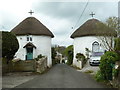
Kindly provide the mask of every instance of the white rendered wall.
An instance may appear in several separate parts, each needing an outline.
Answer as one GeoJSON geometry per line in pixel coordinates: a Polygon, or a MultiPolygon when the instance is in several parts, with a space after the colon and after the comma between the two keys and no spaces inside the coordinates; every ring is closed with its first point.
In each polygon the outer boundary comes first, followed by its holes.
{"type": "MultiPolygon", "coordinates": [[[[93,36],[87,36],[85,37],[78,37],[74,38],[74,45],[73,43],[74,47],[74,52],[73,65],[77,65],[78,61],[77,63],[76,55],[77,53],[81,53],[85,55],[86,55],[85,47],[86,48],[88,48],[91,52],[92,50],[92,43],[96,41],[100,44],[100,41],[97,37],[93,36]]],[[[100,48],[100,52],[104,52],[105,49],[101,46],[100,48]]]]}
{"type": "Polygon", "coordinates": [[[26,48],[22,48],[29,42],[33,43],[36,47],[36,48],[37,49],[33,48],[33,58],[35,58],[39,55],[41,54],[47,57],[48,58],[47,65],[50,67],[52,65],[51,54],[51,37],[49,36],[42,36],[32,35],[32,41],[27,41],[27,37],[26,39],[27,36],[17,36],[17,37],[19,44],[19,49],[16,54],[16,57],[22,59],[20,60],[25,60],[26,50],[26,48]]]}

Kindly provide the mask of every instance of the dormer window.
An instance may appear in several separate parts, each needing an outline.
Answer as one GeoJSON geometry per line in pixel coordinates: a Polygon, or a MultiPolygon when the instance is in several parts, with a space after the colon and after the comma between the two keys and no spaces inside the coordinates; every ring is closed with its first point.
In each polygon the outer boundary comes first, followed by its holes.
{"type": "Polygon", "coordinates": [[[27,35],[27,41],[32,41],[32,36],[31,35],[27,35]]]}

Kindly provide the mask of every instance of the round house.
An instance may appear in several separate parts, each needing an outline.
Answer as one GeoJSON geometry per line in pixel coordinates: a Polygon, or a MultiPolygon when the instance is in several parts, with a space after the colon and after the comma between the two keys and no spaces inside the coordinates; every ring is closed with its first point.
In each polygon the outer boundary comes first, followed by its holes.
{"type": "Polygon", "coordinates": [[[77,65],[78,63],[76,58],[76,54],[78,53],[82,53],[83,54],[87,57],[89,58],[90,54],[94,53],[103,52],[107,50],[107,48],[108,48],[110,47],[105,47],[103,44],[102,38],[103,40],[106,36],[106,38],[113,37],[116,35],[116,32],[110,28],[103,24],[103,23],[96,19],[91,19],[87,21],[74,32],[71,36],[72,39],[73,37],[74,41],[74,45],[73,43],[74,49],[74,54],[73,65],[77,65]]]}
{"type": "Polygon", "coordinates": [[[47,57],[47,65],[50,67],[52,65],[51,54],[51,38],[55,37],[54,36],[51,31],[38,20],[34,17],[29,17],[27,18],[20,23],[14,28],[10,31],[16,35],[19,42],[19,49],[16,54],[16,58],[20,58],[22,60],[32,60],[37,57],[37,56],[41,54],[42,55],[47,57]]]}

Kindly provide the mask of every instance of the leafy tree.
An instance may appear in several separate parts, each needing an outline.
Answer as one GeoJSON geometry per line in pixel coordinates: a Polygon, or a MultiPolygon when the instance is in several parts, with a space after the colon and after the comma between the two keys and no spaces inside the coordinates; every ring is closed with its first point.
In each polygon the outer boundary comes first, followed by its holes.
{"type": "Polygon", "coordinates": [[[72,64],[73,60],[73,45],[68,46],[65,50],[64,53],[67,57],[68,59],[68,60],[67,64],[70,65],[72,64]]]}
{"type": "Polygon", "coordinates": [[[9,32],[2,31],[2,57],[8,59],[6,60],[11,60],[14,56],[16,52],[17,52],[19,48],[19,44],[17,39],[15,35],[9,32]]]}
{"type": "Polygon", "coordinates": [[[115,41],[115,50],[120,56],[120,38],[116,38],[115,41]]]}
{"type": "Polygon", "coordinates": [[[55,65],[56,63],[56,62],[55,58],[57,54],[55,49],[56,48],[52,47],[52,65],[55,65]]]}

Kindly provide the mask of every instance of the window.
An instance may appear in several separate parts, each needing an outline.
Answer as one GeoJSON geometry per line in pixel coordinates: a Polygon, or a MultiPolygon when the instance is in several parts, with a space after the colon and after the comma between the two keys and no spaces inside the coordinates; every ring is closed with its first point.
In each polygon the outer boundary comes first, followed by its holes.
{"type": "Polygon", "coordinates": [[[29,41],[29,36],[27,36],[27,41],[29,41]]]}
{"type": "Polygon", "coordinates": [[[32,41],[32,37],[30,37],[30,41],[32,41]]]}
{"type": "Polygon", "coordinates": [[[32,36],[27,35],[27,41],[32,41],[32,36]]]}
{"type": "Polygon", "coordinates": [[[98,42],[96,40],[92,45],[92,52],[99,52],[100,46],[98,42]]]}

